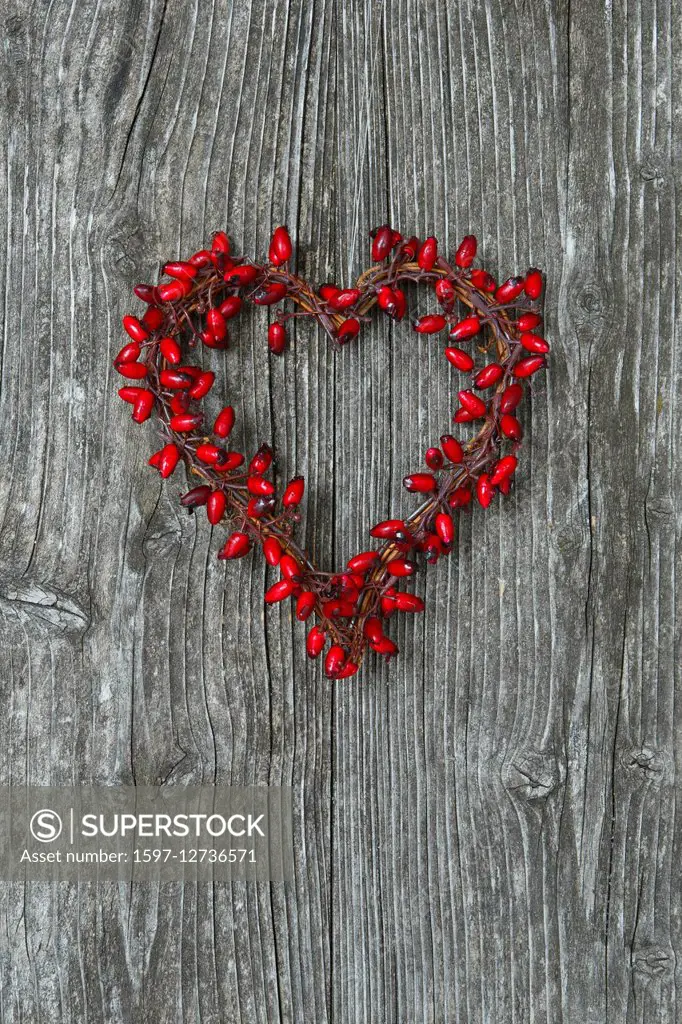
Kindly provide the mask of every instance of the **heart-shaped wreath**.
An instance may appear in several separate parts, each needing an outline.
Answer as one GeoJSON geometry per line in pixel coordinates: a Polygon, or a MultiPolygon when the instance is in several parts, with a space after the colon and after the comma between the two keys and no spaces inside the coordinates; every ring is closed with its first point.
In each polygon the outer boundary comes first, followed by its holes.
{"type": "Polygon", "coordinates": [[[388,658],[397,653],[397,645],[383,632],[386,619],[395,612],[421,612],[423,600],[400,587],[416,571],[419,555],[432,564],[452,550],[455,534],[453,511],[470,505],[474,492],[479,504],[487,509],[497,492],[509,493],[523,430],[514,413],[523,395],[523,382],[544,367],[549,344],[534,331],[542,322],[537,307],[543,285],[542,273],[534,268],[499,285],[486,270],[473,267],[477,246],[475,236],[464,237],[451,262],[439,255],[435,237],[406,239],[386,224],[372,232],[372,266],[361,274],[354,287],[342,289],[328,283],[316,289],[288,269],[293,247],[286,227],[277,227],[264,265],[231,255],[227,234],[218,231],[209,250],[198,251],[189,260],[166,263],[159,285],[136,285],[135,292],[149,307],[141,318],[125,316],[122,323],[130,339],[113,362],[120,375],[137,383],[120,388],[120,397],[133,405],[133,420],[141,424],[156,410],[166,444],[148,460],[166,479],[181,461],[202,482],[183,495],[181,502],[190,511],[204,505],[211,525],[228,522],[232,531],[217,557],[227,559],[243,557],[257,541],[269,566],[278,567],[281,577],[264,595],[268,605],[294,597],[297,620],[317,619],[307,637],[307,655],[318,658],[328,643],[324,669],[329,677],[342,680],[356,673],[367,648],[388,658]],[[183,347],[227,348],[229,320],[238,315],[244,299],[263,307],[289,299],[300,309],[295,313],[279,312],[267,331],[270,352],[280,356],[286,345],[286,321],[293,316],[313,316],[338,346],[356,338],[373,305],[395,321],[402,320],[407,310],[403,282],[422,283],[433,289],[440,310],[413,321],[418,334],[448,333],[447,360],[462,373],[472,374],[472,386],[459,391],[455,423],[481,422],[479,431],[464,445],[448,433],[424,455],[427,469],[404,477],[405,489],[425,496],[421,505],[406,518],[385,520],[369,530],[381,545],[354,555],[343,571],[321,572],[292,536],[304,490],[304,478],[295,476],[279,494],[267,475],[273,464],[273,450],[264,443],[245,467],[245,456],[224,446],[236,419],[232,406],[223,407],[208,434],[198,404],[214,385],[215,373],[184,361],[183,347]],[[494,347],[495,359],[476,370],[474,357],[461,345],[473,341],[482,354],[494,347]]]}

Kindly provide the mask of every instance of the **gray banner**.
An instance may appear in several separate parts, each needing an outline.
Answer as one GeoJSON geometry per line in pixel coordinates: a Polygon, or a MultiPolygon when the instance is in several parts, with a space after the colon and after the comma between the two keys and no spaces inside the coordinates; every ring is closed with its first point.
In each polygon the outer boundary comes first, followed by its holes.
{"type": "Polygon", "coordinates": [[[293,878],[292,802],[290,788],[282,787],[32,787],[0,787],[0,881],[107,880],[154,882],[171,880],[194,881],[268,880],[285,881],[293,878]]]}

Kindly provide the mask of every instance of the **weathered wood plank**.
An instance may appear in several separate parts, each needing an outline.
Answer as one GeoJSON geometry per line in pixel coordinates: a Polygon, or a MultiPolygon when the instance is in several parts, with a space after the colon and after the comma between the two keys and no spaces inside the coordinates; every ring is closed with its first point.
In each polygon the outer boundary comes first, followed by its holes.
{"type": "MultiPolygon", "coordinates": [[[[289,782],[297,793],[297,870],[293,886],[5,886],[1,895],[0,1020],[137,1021],[540,1022],[676,1021],[680,952],[680,830],[676,820],[680,622],[675,593],[680,501],[677,241],[682,17],[667,0],[626,5],[466,2],[292,2],[120,5],[105,2],[35,8],[18,2],[4,15],[1,200],[7,224],[0,404],[0,571],[4,714],[0,760],[3,782],[289,782]],[[285,609],[263,613],[264,572],[257,562],[225,567],[214,560],[220,538],[176,509],[180,484],[160,486],[145,465],[153,441],[121,415],[110,368],[132,284],[225,225],[240,250],[262,252],[273,222],[286,221],[299,242],[298,266],[314,280],[349,280],[365,263],[368,228],[388,218],[405,230],[436,233],[451,248],[465,231],[476,231],[486,260],[503,273],[534,263],[547,269],[551,369],[523,412],[526,441],[516,492],[487,513],[461,517],[457,555],[418,582],[428,615],[396,625],[400,661],[366,666],[358,683],[329,686],[301,652],[302,632],[285,609]]],[[[283,465],[307,475],[306,540],[330,568],[362,547],[371,520],[409,505],[400,482],[447,425],[456,381],[435,346],[383,323],[337,355],[304,324],[284,361],[267,360],[262,317],[247,315],[219,365],[237,402],[239,439],[251,447],[273,436],[283,465]]]]}
{"type": "MultiPolygon", "coordinates": [[[[310,245],[305,271],[324,279],[333,247],[333,217],[315,182],[332,179],[333,124],[332,5],[280,4],[120,7],[105,3],[22,11],[10,20],[12,60],[3,79],[11,98],[6,107],[9,243],[2,401],[7,516],[0,541],[7,602],[31,621],[31,606],[7,595],[24,584],[60,591],[76,610],[61,613],[75,627],[65,637],[57,626],[41,635],[22,621],[3,683],[9,715],[3,747],[4,777],[34,781],[291,783],[305,809],[296,833],[300,859],[295,886],[136,887],[131,890],[30,887],[4,894],[3,1018],[10,1020],[263,1020],[327,1018],[329,942],[330,691],[312,671],[291,672],[291,624],[273,616],[264,630],[262,569],[245,567],[229,574],[214,560],[219,538],[178,512],[176,488],[161,488],[144,465],[154,442],[149,430],[142,439],[120,410],[109,360],[120,345],[120,316],[130,306],[132,283],[154,275],[163,257],[201,245],[209,232],[227,223],[237,246],[262,251],[274,220],[288,220],[310,245]]],[[[331,421],[316,409],[315,354],[296,384],[301,417],[282,396],[294,382],[296,353],[286,365],[269,366],[261,322],[248,318],[225,364],[248,446],[273,435],[285,458],[304,462],[308,436],[331,436],[331,421]]],[[[320,350],[320,377],[326,377],[327,351],[320,350]]]]}

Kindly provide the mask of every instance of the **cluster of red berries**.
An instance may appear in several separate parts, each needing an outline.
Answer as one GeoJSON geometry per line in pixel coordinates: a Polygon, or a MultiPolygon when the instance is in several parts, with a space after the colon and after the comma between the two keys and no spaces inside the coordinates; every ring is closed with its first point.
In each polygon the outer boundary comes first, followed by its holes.
{"type": "Polygon", "coordinates": [[[544,366],[549,345],[536,331],[542,323],[537,307],[544,283],[536,268],[498,284],[487,271],[473,266],[477,247],[475,236],[466,236],[450,261],[439,254],[436,238],[406,238],[385,224],[372,233],[372,265],[350,289],[327,284],[315,289],[289,269],[293,246],[286,227],[277,227],[264,265],[233,256],[225,232],[216,233],[210,250],[200,250],[187,260],[166,263],[159,285],[137,285],[134,292],[148,306],[143,315],[122,318],[129,340],[113,362],[120,375],[134,382],[118,390],[120,397],[133,406],[133,421],[144,422],[156,409],[165,443],[148,461],[166,479],[181,461],[200,482],[180,499],[189,511],[204,506],[211,525],[227,522],[231,531],[217,557],[230,560],[247,554],[255,542],[261,545],[267,564],[278,569],[281,577],[264,594],[268,605],[293,597],[297,620],[317,619],[307,636],[307,654],[314,659],[326,651],[325,672],[333,680],[354,676],[367,649],[389,658],[399,650],[385,631],[386,620],[395,612],[422,612],[423,601],[400,587],[416,571],[420,557],[432,564],[452,550],[455,537],[454,511],[468,506],[474,497],[486,509],[497,492],[508,494],[517,465],[517,451],[524,431],[514,413],[523,395],[523,383],[544,366]],[[227,445],[236,418],[232,406],[225,406],[208,429],[199,402],[215,384],[214,372],[186,362],[183,349],[229,347],[228,324],[240,311],[244,300],[267,307],[288,298],[299,308],[296,313],[280,311],[268,327],[268,345],[277,356],[285,349],[287,319],[303,315],[313,316],[338,345],[356,338],[373,305],[398,323],[407,311],[403,282],[427,284],[434,294],[439,310],[413,321],[415,332],[430,335],[447,331],[446,359],[460,372],[471,375],[471,385],[459,391],[454,423],[481,422],[477,434],[465,444],[449,433],[425,453],[426,469],[404,477],[405,489],[423,495],[422,505],[405,519],[388,519],[369,530],[381,545],[352,556],[343,572],[320,572],[292,536],[304,490],[304,478],[295,476],[279,493],[268,473],[273,467],[273,450],[264,443],[250,460],[227,445]],[[470,342],[484,355],[494,349],[494,358],[477,370],[470,342]]]}

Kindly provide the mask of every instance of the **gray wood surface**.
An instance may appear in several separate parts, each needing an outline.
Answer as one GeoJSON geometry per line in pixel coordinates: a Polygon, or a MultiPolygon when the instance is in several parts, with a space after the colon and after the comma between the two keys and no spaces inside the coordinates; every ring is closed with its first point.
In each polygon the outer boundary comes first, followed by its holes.
{"type": "MultiPolygon", "coordinates": [[[[1,778],[5,783],[290,783],[297,794],[295,884],[0,886],[0,1020],[9,1024],[293,1022],[364,1024],[680,1022],[681,907],[679,598],[680,411],[679,311],[682,13],[670,0],[630,2],[486,0],[284,0],[25,3],[9,0],[3,16],[0,199],[6,217],[0,395],[1,778]],[[553,344],[551,368],[521,412],[527,439],[516,490],[503,504],[462,518],[457,555],[418,582],[429,612],[397,628],[402,657],[389,668],[370,663],[356,682],[331,686],[302,653],[303,631],[286,608],[263,612],[263,562],[217,563],[218,532],[178,512],[179,480],[165,486],[146,466],[154,431],[134,426],[118,401],[112,363],[134,282],[151,278],[164,258],[197,248],[222,226],[245,253],[263,252],[273,224],[285,221],[298,241],[298,268],[315,280],[347,280],[365,264],[368,228],[388,218],[405,231],[434,232],[451,247],[469,230],[477,233],[486,262],[503,274],[535,264],[547,269],[546,329],[553,344]]],[[[305,324],[283,362],[267,360],[262,314],[242,318],[233,349],[218,359],[248,444],[274,437],[282,464],[307,476],[306,538],[329,568],[360,548],[371,520],[406,506],[400,480],[449,422],[455,384],[436,345],[382,324],[338,355],[305,324]]]]}

